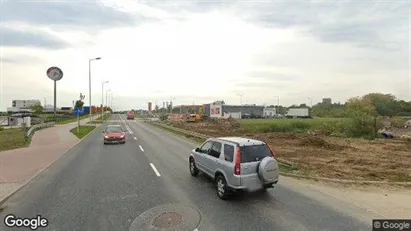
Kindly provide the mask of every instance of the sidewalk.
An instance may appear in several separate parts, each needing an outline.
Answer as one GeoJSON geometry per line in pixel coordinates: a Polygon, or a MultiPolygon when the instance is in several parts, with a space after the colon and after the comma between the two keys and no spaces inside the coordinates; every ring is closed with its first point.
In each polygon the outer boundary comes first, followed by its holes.
{"type": "MultiPolygon", "coordinates": [[[[29,147],[0,152],[0,202],[7,198],[9,194],[14,192],[37,174],[50,165],[59,157],[67,151],[77,143],[80,140],[69,131],[77,126],[77,122],[69,123],[69,124],[60,125],[40,130],[35,133],[29,146],[29,147]]],[[[80,121],[81,126],[89,122],[89,118],[80,121]]],[[[93,116],[93,120],[99,117],[100,115],[93,116]]]]}

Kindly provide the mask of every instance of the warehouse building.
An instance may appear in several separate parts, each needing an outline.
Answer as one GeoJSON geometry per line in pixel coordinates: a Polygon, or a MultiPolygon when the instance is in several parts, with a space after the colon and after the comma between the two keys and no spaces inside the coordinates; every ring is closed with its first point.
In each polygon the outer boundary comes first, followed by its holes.
{"type": "Polygon", "coordinates": [[[252,118],[250,117],[258,118],[262,118],[264,115],[264,106],[256,105],[232,105],[222,104],[221,101],[218,101],[213,103],[204,105],[205,113],[205,115],[209,116],[211,118],[221,118],[226,117],[226,114],[237,114],[242,112],[242,114],[241,118],[252,118]]]}

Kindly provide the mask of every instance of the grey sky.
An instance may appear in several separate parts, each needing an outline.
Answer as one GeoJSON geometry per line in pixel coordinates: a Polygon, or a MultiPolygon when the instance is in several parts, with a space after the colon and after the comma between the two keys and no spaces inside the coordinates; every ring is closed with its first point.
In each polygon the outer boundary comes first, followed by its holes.
{"type": "MultiPolygon", "coordinates": [[[[330,97],[342,102],[351,96],[373,91],[388,92],[410,100],[409,83],[409,16],[410,3],[406,1],[376,2],[372,1],[299,1],[257,2],[253,1],[131,1],[127,0],[106,2],[94,1],[62,1],[58,2],[5,0],[0,7],[0,30],[3,67],[0,106],[0,111],[10,105],[12,99],[24,98],[29,96],[12,93],[25,91],[24,86],[11,83],[11,78],[22,75],[20,65],[24,67],[28,65],[43,78],[42,70],[57,62],[68,68],[67,75],[74,76],[83,82],[87,73],[87,61],[79,65],[77,59],[87,60],[90,56],[101,55],[107,60],[95,65],[96,81],[110,79],[113,89],[121,108],[140,107],[148,101],[166,101],[174,95],[180,103],[202,102],[214,99],[234,103],[238,101],[237,92],[242,92],[247,103],[272,101],[279,93],[285,105],[303,103],[309,95],[319,101],[324,97],[330,97]],[[225,85],[209,94],[187,78],[196,74],[200,76],[210,74],[210,82],[223,81],[225,85]],[[126,75],[116,74],[119,70],[126,72],[135,70],[135,75],[148,77],[144,82],[122,85],[126,75]],[[171,85],[170,78],[175,78],[175,83],[183,83],[180,88],[171,85]],[[142,91],[134,91],[133,85],[141,87],[142,91]],[[222,15],[228,18],[209,21],[222,15]],[[212,76],[221,69],[221,77],[212,76]],[[233,27],[221,27],[225,22],[233,27]],[[182,42],[183,38],[193,43],[182,42]],[[237,22],[229,22],[233,17],[237,22]],[[113,70],[106,69],[111,64],[113,70]],[[262,90],[270,93],[261,94],[262,90]],[[237,20],[245,23],[240,25],[237,20]]],[[[64,93],[60,99],[61,105],[71,101],[70,94],[77,96],[79,91],[84,91],[88,88],[74,89],[66,78],[61,87],[64,93]]],[[[29,89],[34,98],[43,98],[44,87],[48,84],[47,80],[42,80],[36,89],[29,89]]],[[[99,99],[98,90],[92,94],[94,99],[99,99]]],[[[197,77],[204,83],[204,77],[197,77]]]]}

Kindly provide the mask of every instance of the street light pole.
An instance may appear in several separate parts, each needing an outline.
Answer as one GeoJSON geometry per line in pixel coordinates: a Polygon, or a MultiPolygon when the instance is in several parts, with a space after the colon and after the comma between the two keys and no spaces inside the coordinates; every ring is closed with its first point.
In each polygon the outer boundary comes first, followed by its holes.
{"type": "Polygon", "coordinates": [[[96,57],[98,58],[89,59],[89,118],[91,123],[92,121],[92,112],[91,95],[91,61],[95,60],[99,60],[102,58],[100,57],[96,57]]]}
{"type": "Polygon", "coordinates": [[[313,114],[313,108],[312,101],[311,97],[308,97],[308,98],[310,101],[310,107],[309,116],[311,117],[313,114]]]}
{"type": "Polygon", "coordinates": [[[106,91],[106,113],[108,110],[108,92],[112,91],[109,89],[106,91]]]}
{"type": "Polygon", "coordinates": [[[102,82],[102,102],[101,106],[102,104],[101,111],[101,120],[103,120],[103,116],[104,116],[103,112],[104,102],[104,85],[105,83],[109,83],[109,81],[106,81],[102,82]]]}
{"type": "Polygon", "coordinates": [[[172,112],[173,100],[174,100],[176,99],[172,97],[170,99],[170,105],[171,103],[170,108],[170,113],[172,116],[172,112]]]}
{"type": "Polygon", "coordinates": [[[276,114],[279,114],[279,96],[275,96],[277,97],[277,105],[276,114]]]}
{"type": "Polygon", "coordinates": [[[245,94],[238,94],[236,95],[240,96],[240,107],[241,105],[240,112],[240,119],[242,119],[242,110],[243,112],[242,108],[243,110],[242,96],[245,94]]]}

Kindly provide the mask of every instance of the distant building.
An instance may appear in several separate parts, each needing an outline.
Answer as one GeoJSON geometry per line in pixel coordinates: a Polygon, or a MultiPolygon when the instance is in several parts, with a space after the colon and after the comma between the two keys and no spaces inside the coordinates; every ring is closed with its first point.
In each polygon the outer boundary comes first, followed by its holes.
{"type": "Polygon", "coordinates": [[[152,102],[148,102],[148,111],[151,112],[152,110],[152,102]]]}
{"type": "Polygon", "coordinates": [[[220,104],[216,104],[210,103],[212,104],[208,104],[204,105],[205,109],[205,114],[210,117],[213,118],[220,118],[225,117],[225,114],[240,113],[242,112],[241,118],[251,118],[253,117],[258,118],[262,118],[264,115],[264,106],[256,105],[234,105],[220,104]]]}
{"type": "Polygon", "coordinates": [[[265,107],[263,110],[264,117],[272,117],[276,115],[276,108],[274,107],[265,107]]]}
{"type": "Polygon", "coordinates": [[[35,105],[41,105],[41,101],[39,100],[12,100],[12,107],[7,108],[7,111],[10,112],[30,111],[31,111],[31,107],[35,105]]]}
{"type": "Polygon", "coordinates": [[[322,104],[324,104],[331,105],[332,103],[332,99],[330,98],[323,98],[322,100],[322,104]]]}
{"type": "Polygon", "coordinates": [[[189,113],[191,114],[200,113],[202,105],[177,105],[173,107],[173,112],[177,113],[189,113]]]}

